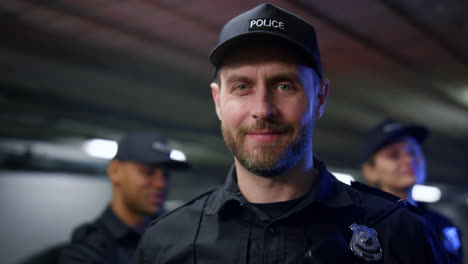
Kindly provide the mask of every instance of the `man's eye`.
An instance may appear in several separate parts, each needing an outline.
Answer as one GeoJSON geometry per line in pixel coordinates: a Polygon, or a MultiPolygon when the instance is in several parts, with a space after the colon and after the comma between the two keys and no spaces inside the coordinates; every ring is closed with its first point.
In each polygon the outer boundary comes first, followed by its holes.
{"type": "Polygon", "coordinates": [[[250,87],[246,84],[240,84],[236,86],[235,89],[240,90],[245,90],[249,88],[250,87]]]}
{"type": "Polygon", "coordinates": [[[398,159],[399,157],[399,153],[395,151],[394,152],[390,152],[388,153],[388,157],[394,160],[398,159]]]}
{"type": "Polygon", "coordinates": [[[146,170],[146,174],[149,176],[153,175],[156,169],[155,167],[150,167],[146,170]]]}
{"type": "Polygon", "coordinates": [[[419,149],[415,147],[410,147],[406,149],[406,152],[407,154],[412,156],[413,157],[420,156],[421,154],[421,153],[420,149],[419,149]]]}
{"type": "Polygon", "coordinates": [[[280,84],[276,87],[280,90],[283,91],[292,91],[293,89],[294,88],[290,85],[286,84],[280,84]]]}
{"type": "Polygon", "coordinates": [[[144,175],[148,175],[149,173],[149,171],[150,169],[146,167],[141,167],[138,169],[140,173],[144,175]]]}

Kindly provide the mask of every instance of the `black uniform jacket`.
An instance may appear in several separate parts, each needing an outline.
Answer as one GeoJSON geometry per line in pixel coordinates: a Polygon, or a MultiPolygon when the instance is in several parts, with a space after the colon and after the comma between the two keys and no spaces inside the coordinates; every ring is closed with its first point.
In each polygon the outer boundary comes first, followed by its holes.
{"type": "Polygon", "coordinates": [[[235,168],[230,171],[224,186],[200,196],[187,204],[156,220],[145,232],[140,242],[133,263],[200,264],[215,264],[250,263],[254,264],[311,263],[366,263],[374,258],[374,263],[410,264],[421,263],[446,263],[433,242],[422,219],[400,203],[383,196],[393,197],[376,189],[359,184],[355,188],[339,182],[331,175],[320,161],[316,160],[315,167],[319,171],[320,179],[313,189],[305,198],[286,213],[272,220],[264,213],[247,202],[238,189],[235,168]],[[350,227],[353,223],[375,229],[376,234],[353,232],[350,227]],[[363,254],[360,258],[353,251],[363,254]],[[351,242],[354,246],[354,251],[350,249],[351,242]],[[379,252],[383,253],[379,261],[379,252]]]}
{"type": "Polygon", "coordinates": [[[80,263],[107,264],[122,264],[131,263],[131,261],[141,235],[133,229],[128,226],[115,215],[109,206],[97,220],[91,223],[85,224],[75,229],[72,235],[72,242],[62,250],[59,262],[61,264],[76,264],[80,263]]]}
{"type": "Polygon", "coordinates": [[[433,210],[429,209],[425,203],[417,203],[417,207],[421,212],[429,228],[433,230],[438,238],[441,242],[445,251],[452,263],[463,264],[463,254],[462,237],[463,235],[460,229],[454,225],[454,223],[446,217],[433,210]]]}

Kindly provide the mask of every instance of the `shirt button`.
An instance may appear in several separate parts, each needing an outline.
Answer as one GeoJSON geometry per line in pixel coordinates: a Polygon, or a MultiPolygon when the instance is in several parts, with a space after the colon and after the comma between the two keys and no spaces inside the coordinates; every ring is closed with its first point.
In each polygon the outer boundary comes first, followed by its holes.
{"type": "Polygon", "coordinates": [[[268,230],[269,233],[272,234],[277,234],[278,232],[277,228],[273,227],[269,227],[268,230]]]}

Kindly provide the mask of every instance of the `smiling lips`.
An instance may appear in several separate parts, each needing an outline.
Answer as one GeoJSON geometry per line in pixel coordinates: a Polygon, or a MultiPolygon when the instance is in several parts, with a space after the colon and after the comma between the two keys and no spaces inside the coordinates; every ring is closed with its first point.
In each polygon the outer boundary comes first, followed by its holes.
{"type": "Polygon", "coordinates": [[[416,169],[415,169],[412,167],[406,167],[408,168],[404,168],[400,170],[400,174],[401,173],[405,175],[411,176],[415,176],[416,174],[416,169]]]}
{"type": "Polygon", "coordinates": [[[255,131],[251,131],[246,134],[246,137],[255,141],[260,142],[268,143],[269,142],[273,142],[280,138],[281,136],[285,135],[285,132],[280,131],[268,130],[257,130],[255,131]]]}
{"type": "Polygon", "coordinates": [[[163,203],[164,199],[163,200],[163,195],[159,195],[161,194],[158,195],[154,195],[149,197],[149,201],[153,204],[157,204],[159,205],[163,203]]]}
{"type": "Polygon", "coordinates": [[[403,172],[404,173],[408,175],[410,175],[414,176],[415,174],[415,169],[411,167],[410,168],[404,169],[403,172]]]}

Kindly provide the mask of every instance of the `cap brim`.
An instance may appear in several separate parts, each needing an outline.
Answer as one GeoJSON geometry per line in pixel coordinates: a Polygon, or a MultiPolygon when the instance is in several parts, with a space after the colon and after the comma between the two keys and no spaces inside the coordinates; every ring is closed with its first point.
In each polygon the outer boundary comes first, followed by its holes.
{"type": "Polygon", "coordinates": [[[175,170],[186,170],[190,168],[190,164],[186,162],[171,159],[168,157],[169,158],[159,159],[155,159],[141,160],[140,162],[145,164],[149,164],[159,166],[170,169],[175,170]]]}
{"type": "Polygon", "coordinates": [[[426,138],[428,134],[428,130],[425,128],[421,126],[416,126],[412,125],[410,126],[405,126],[393,132],[388,134],[385,138],[383,138],[379,144],[377,144],[373,151],[372,155],[377,152],[384,147],[397,141],[405,137],[405,136],[409,136],[413,138],[420,144],[422,144],[426,138]]]}
{"type": "Polygon", "coordinates": [[[286,48],[301,56],[298,58],[305,58],[308,66],[310,66],[316,71],[320,78],[322,73],[318,72],[316,58],[310,52],[308,49],[298,42],[283,35],[268,31],[254,31],[252,32],[245,33],[224,41],[213,49],[209,56],[211,64],[216,67],[222,66],[224,59],[229,52],[246,46],[263,45],[277,46],[286,48]]]}
{"type": "Polygon", "coordinates": [[[187,170],[191,168],[190,164],[186,162],[179,161],[173,160],[169,160],[171,161],[155,163],[153,164],[164,166],[162,167],[168,168],[174,170],[187,170]]]}
{"type": "Polygon", "coordinates": [[[171,159],[167,157],[162,158],[160,157],[152,157],[144,156],[139,159],[133,158],[128,158],[116,157],[113,159],[124,161],[131,161],[144,164],[149,164],[163,167],[175,170],[186,170],[191,168],[190,164],[186,162],[171,159]]]}
{"type": "Polygon", "coordinates": [[[425,127],[414,125],[405,126],[388,134],[384,137],[382,137],[379,141],[372,144],[374,146],[366,146],[361,152],[361,164],[369,161],[373,155],[386,146],[400,140],[406,136],[409,136],[413,138],[421,145],[427,137],[429,131],[425,127]]]}

